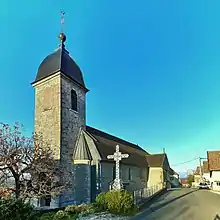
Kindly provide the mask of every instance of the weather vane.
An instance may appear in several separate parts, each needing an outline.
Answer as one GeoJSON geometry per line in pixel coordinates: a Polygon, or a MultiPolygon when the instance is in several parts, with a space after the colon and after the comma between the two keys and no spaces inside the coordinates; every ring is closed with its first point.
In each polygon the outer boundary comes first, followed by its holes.
{"type": "Polygon", "coordinates": [[[60,11],[61,15],[61,32],[65,31],[64,30],[64,22],[65,22],[64,18],[65,14],[64,10],[62,10],[60,11]]]}

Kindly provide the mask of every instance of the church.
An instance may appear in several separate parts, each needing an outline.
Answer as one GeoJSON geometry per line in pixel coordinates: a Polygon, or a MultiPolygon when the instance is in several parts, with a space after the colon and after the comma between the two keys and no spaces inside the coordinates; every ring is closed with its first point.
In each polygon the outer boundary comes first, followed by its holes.
{"type": "Polygon", "coordinates": [[[114,160],[108,160],[106,156],[114,154],[116,145],[120,145],[120,152],[130,155],[125,159],[120,162],[120,175],[125,189],[131,192],[135,190],[142,189],[158,183],[164,183],[169,184],[170,167],[166,154],[152,155],[139,146],[131,143],[87,125],[86,122],[86,95],[89,91],[85,84],[84,77],[79,67],[72,58],[65,46],[66,37],[64,33],[60,33],[59,37],[60,41],[60,46],[43,60],[38,69],[35,80],[32,84],[35,89],[35,132],[42,134],[44,139],[50,142],[54,154],[54,158],[58,161],[65,167],[65,171],[60,175],[63,177],[70,177],[74,187],[56,198],[52,198],[38,202],[36,205],[41,207],[45,206],[53,208],[63,207],[72,204],[90,203],[95,199],[98,193],[108,191],[110,185],[115,177],[115,164],[114,160]]]}

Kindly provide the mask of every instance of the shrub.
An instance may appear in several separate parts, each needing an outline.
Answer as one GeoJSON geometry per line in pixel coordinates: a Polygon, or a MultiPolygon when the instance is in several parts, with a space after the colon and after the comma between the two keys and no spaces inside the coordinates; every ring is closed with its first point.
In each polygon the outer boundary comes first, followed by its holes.
{"type": "Polygon", "coordinates": [[[96,212],[95,207],[94,208],[93,204],[83,204],[81,205],[70,205],[65,208],[65,212],[69,214],[70,216],[71,214],[71,220],[72,220],[72,217],[73,215],[76,216],[80,214],[80,216],[85,216],[89,214],[92,214],[96,212]]]}
{"type": "Polygon", "coordinates": [[[10,198],[8,199],[0,199],[0,217],[1,215],[2,219],[13,220],[31,220],[35,219],[34,215],[33,206],[28,203],[26,203],[23,201],[19,199],[10,198]]]}
{"type": "Polygon", "coordinates": [[[77,212],[77,210],[75,205],[70,205],[65,208],[65,212],[72,214],[78,213],[77,212]]]}
{"type": "Polygon", "coordinates": [[[49,212],[51,213],[46,213],[42,214],[39,218],[39,220],[53,220],[55,213],[49,212]]]}
{"type": "Polygon", "coordinates": [[[108,210],[107,209],[107,204],[106,197],[106,193],[101,193],[96,197],[95,204],[96,208],[100,211],[108,210]]]}
{"type": "Polygon", "coordinates": [[[136,209],[136,207],[133,202],[133,198],[131,194],[128,192],[124,190],[120,190],[122,191],[110,191],[101,195],[102,196],[98,195],[96,201],[97,206],[104,211],[105,210],[115,214],[129,214],[133,213],[136,209]]]}
{"type": "Polygon", "coordinates": [[[65,211],[61,210],[60,210],[54,215],[53,220],[63,220],[67,218],[68,216],[68,215],[65,211]]]}
{"type": "Polygon", "coordinates": [[[82,207],[80,214],[80,216],[86,216],[90,214],[94,214],[96,211],[96,210],[93,204],[90,204],[86,205],[81,205],[81,209],[82,207]]]}
{"type": "Polygon", "coordinates": [[[88,206],[83,204],[81,205],[70,205],[65,208],[65,212],[72,214],[75,214],[83,212],[87,210],[88,206]]]}

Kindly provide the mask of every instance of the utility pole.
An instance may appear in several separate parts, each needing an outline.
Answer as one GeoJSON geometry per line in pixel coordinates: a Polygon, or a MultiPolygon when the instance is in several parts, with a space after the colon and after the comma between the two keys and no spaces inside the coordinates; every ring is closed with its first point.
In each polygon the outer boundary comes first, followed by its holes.
{"type": "Polygon", "coordinates": [[[207,158],[205,158],[199,157],[199,162],[200,170],[200,174],[201,182],[203,178],[202,179],[203,173],[202,164],[202,160],[207,160],[207,158]]]}
{"type": "Polygon", "coordinates": [[[199,158],[200,173],[200,181],[202,181],[202,163],[201,162],[202,158],[200,157],[199,158]]]}

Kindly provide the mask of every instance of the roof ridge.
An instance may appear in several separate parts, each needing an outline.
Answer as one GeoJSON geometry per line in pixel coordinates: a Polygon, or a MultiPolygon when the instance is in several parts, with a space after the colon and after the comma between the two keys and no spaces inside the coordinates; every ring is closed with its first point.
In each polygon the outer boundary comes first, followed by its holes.
{"type": "Polygon", "coordinates": [[[117,141],[120,142],[124,142],[124,144],[127,144],[133,146],[137,149],[144,151],[147,153],[143,148],[138,145],[131,142],[129,142],[123,139],[108,133],[93,127],[86,125],[86,127],[94,131],[96,131],[105,135],[106,135],[107,140],[109,136],[109,138],[114,138],[116,142],[117,141]]]}
{"type": "Polygon", "coordinates": [[[206,151],[209,152],[220,152],[220,150],[212,150],[210,151],[206,151]]]}
{"type": "Polygon", "coordinates": [[[160,153],[158,154],[150,154],[146,156],[149,156],[162,155],[167,155],[164,153],[160,153]]]}

